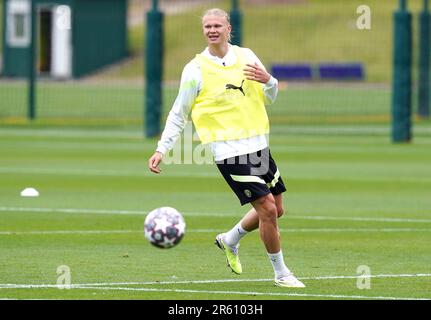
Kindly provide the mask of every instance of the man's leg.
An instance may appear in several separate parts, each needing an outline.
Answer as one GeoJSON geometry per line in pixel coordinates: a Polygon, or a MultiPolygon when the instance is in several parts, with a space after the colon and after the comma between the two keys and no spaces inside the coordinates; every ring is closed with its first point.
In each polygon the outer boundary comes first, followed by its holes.
{"type": "MultiPolygon", "coordinates": [[[[259,217],[257,213],[255,208],[253,207],[243,218],[241,221],[241,225],[243,229],[244,229],[248,232],[255,230],[259,227],[259,217]]],[[[277,212],[277,217],[280,218],[284,213],[282,198],[282,194],[277,194],[279,195],[273,195],[277,212]]]]}
{"type": "Polygon", "coordinates": [[[249,232],[259,228],[261,238],[266,248],[269,258],[274,270],[275,276],[275,285],[285,287],[297,287],[295,288],[305,287],[303,283],[298,280],[286,266],[284,260],[280,242],[280,235],[278,227],[277,218],[283,215],[282,194],[274,196],[269,194],[252,202],[253,207],[235,227],[225,234],[218,235],[216,241],[217,245],[226,252],[228,260],[228,264],[231,268],[233,272],[240,274],[242,269],[238,256],[238,244],[240,239],[249,232]],[[225,237],[233,241],[228,245],[225,237]],[[231,236],[226,237],[227,233],[231,236]]]}
{"type": "MultiPolygon", "coordinates": [[[[242,219],[230,230],[224,234],[224,239],[226,244],[227,244],[231,247],[237,246],[242,237],[244,237],[247,233],[255,230],[259,228],[259,217],[254,207],[249,211],[248,211],[242,219]]],[[[282,194],[274,195],[275,204],[277,209],[277,217],[280,218],[284,212],[282,198],[282,194]]]]}
{"type": "Polygon", "coordinates": [[[272,194],[268,194],[252,202],[254,208],[258,217],[258,224],[261,238],[266,248],[268,253],[276,253],[280,252],[280,240],[278,235],[277,214],[277,209],[274,198],[272,194]]]}
{"type": "Polygon", "coordinates": [[[277,218],[279,213],[276,204],[276,200],[271,193],[252,202],[252,204],[259,218],[259,229],[261,238],[266,248],[268,256],[274,269],[275,277],[275,284],[279,286],[288,287],[305,287],[303,283],[296,279],[295,277],[285,264],[281,247],[280,238],[278,230],[277,218]]]}

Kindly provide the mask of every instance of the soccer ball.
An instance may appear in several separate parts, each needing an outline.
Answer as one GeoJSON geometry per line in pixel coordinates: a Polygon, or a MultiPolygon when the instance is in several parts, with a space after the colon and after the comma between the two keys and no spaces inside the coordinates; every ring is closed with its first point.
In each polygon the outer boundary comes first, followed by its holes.
{"type": "Polygon", "coordinates": [[[150,212],[146,217],[144,225],[145,238],[153,245],[159,248],[171,248],[175,246],[180,242],[184,235],[186,225],[183,217],[176,209],[169,207],[161,207],[150,212]]]}

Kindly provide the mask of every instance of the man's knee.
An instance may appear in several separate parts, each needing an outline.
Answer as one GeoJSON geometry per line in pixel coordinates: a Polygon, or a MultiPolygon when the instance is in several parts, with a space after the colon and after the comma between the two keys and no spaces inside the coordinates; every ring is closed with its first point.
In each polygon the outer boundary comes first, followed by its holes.
{"type": "Polygon", "coordinates": [[[273,197],[270,193],[267,195],[262,197],[258,199],[254,202],[255,207],[258,211],[260,218],[272,219],[276,217],[278,217],[278,210],[273,197]]]}

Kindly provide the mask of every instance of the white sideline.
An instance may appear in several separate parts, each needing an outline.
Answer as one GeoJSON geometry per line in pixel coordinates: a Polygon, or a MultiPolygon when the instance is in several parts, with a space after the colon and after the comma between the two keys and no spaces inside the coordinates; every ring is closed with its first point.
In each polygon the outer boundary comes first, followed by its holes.
{"type": "MultiPolygon", "coordinates": [[[[427,298],[401,297],[383,296],[349,295],[314,294],[310,293],[296,293],[241,291],[228,291],[206,290],[174,289],[152,288],[111,287],[119,285],[152,285],[175,284],[197,284],[239,282],[269,282],[273,279],[216,279],[214,280],[171,281],[132,282],[100,283],[72,284],[70,288],[75,289],[118,291],[132,291],[155,292],[199,293],[218,294],[243,295],[266,296],[278,296],[327,298],[342,299],[372,299],[395,300],[431,300],[427,298]]],[[[34,289],[59,288],[58,285],[50,284],[33,285],[19,284],[0,284],[0,289],[34,289]]],[[[382,274],[378,275],[366,276],[372,278],[380,278],[419,277],[431,277],[431,274],[382,274]]],[[[343,279],[347,279],[366,278],[363,276],[321,276],[319,277],[303,277],[298,279],[305,280],[320,280],[343,279]]]]}
{"type": "MultiPolygon", "coordinates": [[[[374,228],[313,228],[291,229],[285,229],[281,228],[279,232],[286,233],[332,233],[355,232],[361,232],[370,233],[375,232],[380,233],[403,232],[431,232],[431,228],[422,228],[418,229],[410,228],[380,228],[382,229],[374,228]]],[[[45,231],[0,231],[0,236],[3,235],[71,235],[76,234],[83,235],[88,234],[92,235],[97,234],[117,234],[140,233],[144,232],[140,230],[47,230],[45,231]]],[[[224,229],[187,229],[187,233],[219,233],[225,231],[224,229]]]]}
{"type": "Polygon", "coordinates": [[[276,296],[299,297],[333,298],[334,299],[362,299],[385,300],[431,300],[427,298],[401,297],[375,296],[347,295],[314,294],[287,293],[269,292],[258,292],[250,291],[252,292],[242,291],[214,291],[206,290],[172,289],[137,288],[111,287],[87,287],[77,287],[77,289],[105,290],[124,291],[133,291],[156,292],[163,292],[186,293],[196,293],[219,294],[240,295],[263,296],[276,296]]]}
{"type": "MultiPolygon", "coordinates": [[[[92,283],[71,284],[71,288],[80,287],[92,287],[128,285],[164,285],[187,284],[200,284],[223,283],[259,282],[270,282],[274,280],[271,278],[263,278],[259,279],[222,279],[200,280],[186,280],[164,281],[155,281],[133,282],[114,282],[92,283]]],[[[425,273],[418,273],[416,274],[388,274],[366,275],[327,276],[301,277],[297,278],[301,280],[329,280],[352,279],[377,278],[401,278],[424,277],[431,277],[431,274],[425,273]]],[[[41,288],[58,288],[58,284],[0,284],[0,289],[41,288]]]]}
{"type": "MultiPolygon", "coordinates": [[[[96,214],[131,215],[145,215],[150,211],[130,210],[119,210],[97,209],[92,209],[84,208],[80,209],[72,208],[53,208],[9,207],[4,206],[0,208],[0,212],[28,212],[57,213],[95,214],[96,214]]],[[[398,218],[386,218],[364,217],[351,217],[319,216],[298,216],[290,215],[285,217],[288,219],[303,220],[316,220],[323,221],[327,220],[340,221],[352,221],[375,222],[398,222],[405,223],[403,222],[416,223],[431,223],[431,219],[398,218]]],[[[182,212],[186,216],[239,216],[239,214],[214,213],[186,212],[182,212]]]]}
{"type": "MultiPolygon", "coordinates": [[[[267,279],[225,279],[203,280],[194,280],[172,281],[160,281],[138,282],[127,282],[105,283],[95,283],[79,284],[85,286],[98,286],[121,285],[160,285],[183,284],[197,284],[220,283],[225,283],[248,282],[262,282],[273,281],[272,277],[267,279]]],[[[431,277],[431,274],[378,274],[380,275],[358,276],[359,275],[351,276],[328,276],[306,277],[298,277],[298,279],[303,280],[327,280],[348,279],[381,278],[394,278],[417,277],[431,277]]]]}
{"type": "Polygon", "coordinates": [[[133,233],[137,233],[142,231],[132,230],[50,230],[48,231],[0,231],[0,235],[40,235],[63,234],[116,234],[133,233]]]}

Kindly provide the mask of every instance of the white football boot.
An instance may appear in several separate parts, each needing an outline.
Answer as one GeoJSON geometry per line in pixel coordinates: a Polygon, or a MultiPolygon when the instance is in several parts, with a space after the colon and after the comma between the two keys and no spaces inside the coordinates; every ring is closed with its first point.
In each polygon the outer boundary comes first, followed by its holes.
{"type": "Polygon", "coordinates": [[[275,279],[275,285],[280,287],[297,288],[304,288],[305,286],[302,282],[297,279],[293,274],[289,274],[289,275],[278,278],[275,279]]]}

